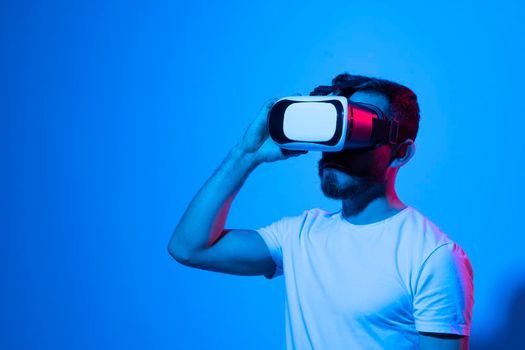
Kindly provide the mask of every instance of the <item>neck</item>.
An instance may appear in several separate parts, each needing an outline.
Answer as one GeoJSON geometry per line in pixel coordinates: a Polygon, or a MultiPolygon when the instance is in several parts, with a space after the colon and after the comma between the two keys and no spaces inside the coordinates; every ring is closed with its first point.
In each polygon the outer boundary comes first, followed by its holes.
{"type": "Polygon", "coordinates": [[[399,200],[394,187],[395,178],[392,178],[384,183],[379,183],[371,187],[365,191],[342,201],[342,209],[344,218],[353,224],[364,225],[376,222],[387,218],[407,207],[399,200]]]}

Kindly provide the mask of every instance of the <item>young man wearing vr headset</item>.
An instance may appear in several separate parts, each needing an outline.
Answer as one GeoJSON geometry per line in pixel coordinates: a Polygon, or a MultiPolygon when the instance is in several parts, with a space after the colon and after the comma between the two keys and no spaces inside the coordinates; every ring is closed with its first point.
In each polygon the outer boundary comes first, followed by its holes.
{"type": "Polygon", "coordinates": [[[264,275],[269,279],[284,274],[287,293],[286,314],[286,341],[288,349],[468,349],[473,302],[473,271],[465,252],[434,224],[413,207],[405,205],[397,196],[394,185],[398,169],[410,160],[416,150],[414,145],[419,123],[419,109],[416,96],[409,88],[390,81],[344,73],[336,77],[330,86],[320,86],[308,97],[287,98],[267,103],[249,127],[241,141],[233,148],[221,165],[195,196],[177,225],[169,244],[169,252],[180,263],[197,268],[239,275],[264,275]],[[310,150],[323,150],[319,171],[323,194],[342,201],[342,209],[332,214],[316,208],[294,217],[286,217],[258,230],[225,229],[224,225],[231,204],[247,177],[258,165],[297,156],[310,150]]]}

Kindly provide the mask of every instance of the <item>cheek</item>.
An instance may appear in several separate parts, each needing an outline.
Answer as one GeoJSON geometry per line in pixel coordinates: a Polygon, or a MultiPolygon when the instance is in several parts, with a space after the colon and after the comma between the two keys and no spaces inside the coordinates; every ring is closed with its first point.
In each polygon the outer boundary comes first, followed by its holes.
{"type": "Polygon", "coordinates": [[[379,152],[378,153],[375,158],[375,167],[380,169],[378,170],[382,172],[388,171],[387,170],[390,164],[391,156],[390,150],[386,149],[385,151],[379,152]]]}
{"type": "Polygon", "coordinates": [[[389,164],[391,159],[391,153],[390,149],[385,147],[385,148],[380,149],[375,156],[376,158],[376,163],[384,165],[386,167],[388,167],[389,164]]]}
{"type": "Polygon", "coordinates": [[[382,147],[377,149],[372,152],[369,152],[365,154],[358,154],[354,159],[356,165],[359,165],[359,168],[364,169],[382,169],[388,167],[390,158],[390,153],[388,149],[382,147]]]}
{"type": "Polygon", "coordinates": [[[360,173],[374,175],[372,176],[380,177],[386,172],[389,166],[390,156],[390,151],[386,150],[380,148],[371,153],[366,156],[360,157],[356,160],[356,171],[360,173]]]}

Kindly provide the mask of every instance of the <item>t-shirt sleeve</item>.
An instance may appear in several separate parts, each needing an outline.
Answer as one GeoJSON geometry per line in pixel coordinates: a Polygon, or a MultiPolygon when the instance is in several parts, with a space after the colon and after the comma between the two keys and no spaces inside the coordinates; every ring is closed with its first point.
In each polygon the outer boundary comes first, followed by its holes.
{"type": "Polygon", "coordinates": [[[272,279],[283,274],[283,249],[285,246],[285,238],[289,235],[299,234],[300,231],[305,218],[307,214],[306,210],[302,215],[296,216],[284,217],[264,227],[256,229],[256,230],[263,239],[267,246],[274,262],[276,266],[276,268],[273,274],[265,275],[265,278],[272,279]]]}
{"type": "Polygon", "coordinates": [[[473,269],[467,256],[461,247],[453,242],[449,242],[435,249],[427,258],[420,269],[416,284],[413,301],[415,324],[417,331],[422,332],[443,333],[470,336],[472,310],[474,302],[473,285],[473,269]]]}

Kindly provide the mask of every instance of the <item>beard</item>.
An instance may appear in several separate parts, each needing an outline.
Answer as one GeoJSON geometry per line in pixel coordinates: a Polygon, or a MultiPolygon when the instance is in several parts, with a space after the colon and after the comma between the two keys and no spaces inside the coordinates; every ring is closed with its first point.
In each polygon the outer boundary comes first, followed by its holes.
{"type": "Polygon", "coordinates": [[[371,189],[377,186],[377,183],[369,180],[350,176],[332,168],[326,168],[324,169],[320,169],[321,189],[325,196],[332,199],[346,199],[359,196],[364,193],[370,192],[371,189]]]}
{"type": "Polygon", "coordinates": [[[326,154],[319,162],[318,167],[318,171],[321,182],[321,189],[325,196],[332,199],[345,199],[361,197],[365,194],[365,197],[376,197],[383,187],[385,182],[386,166],[376,162],[365,163],[343,162],[339,154],[326,154]]]}

